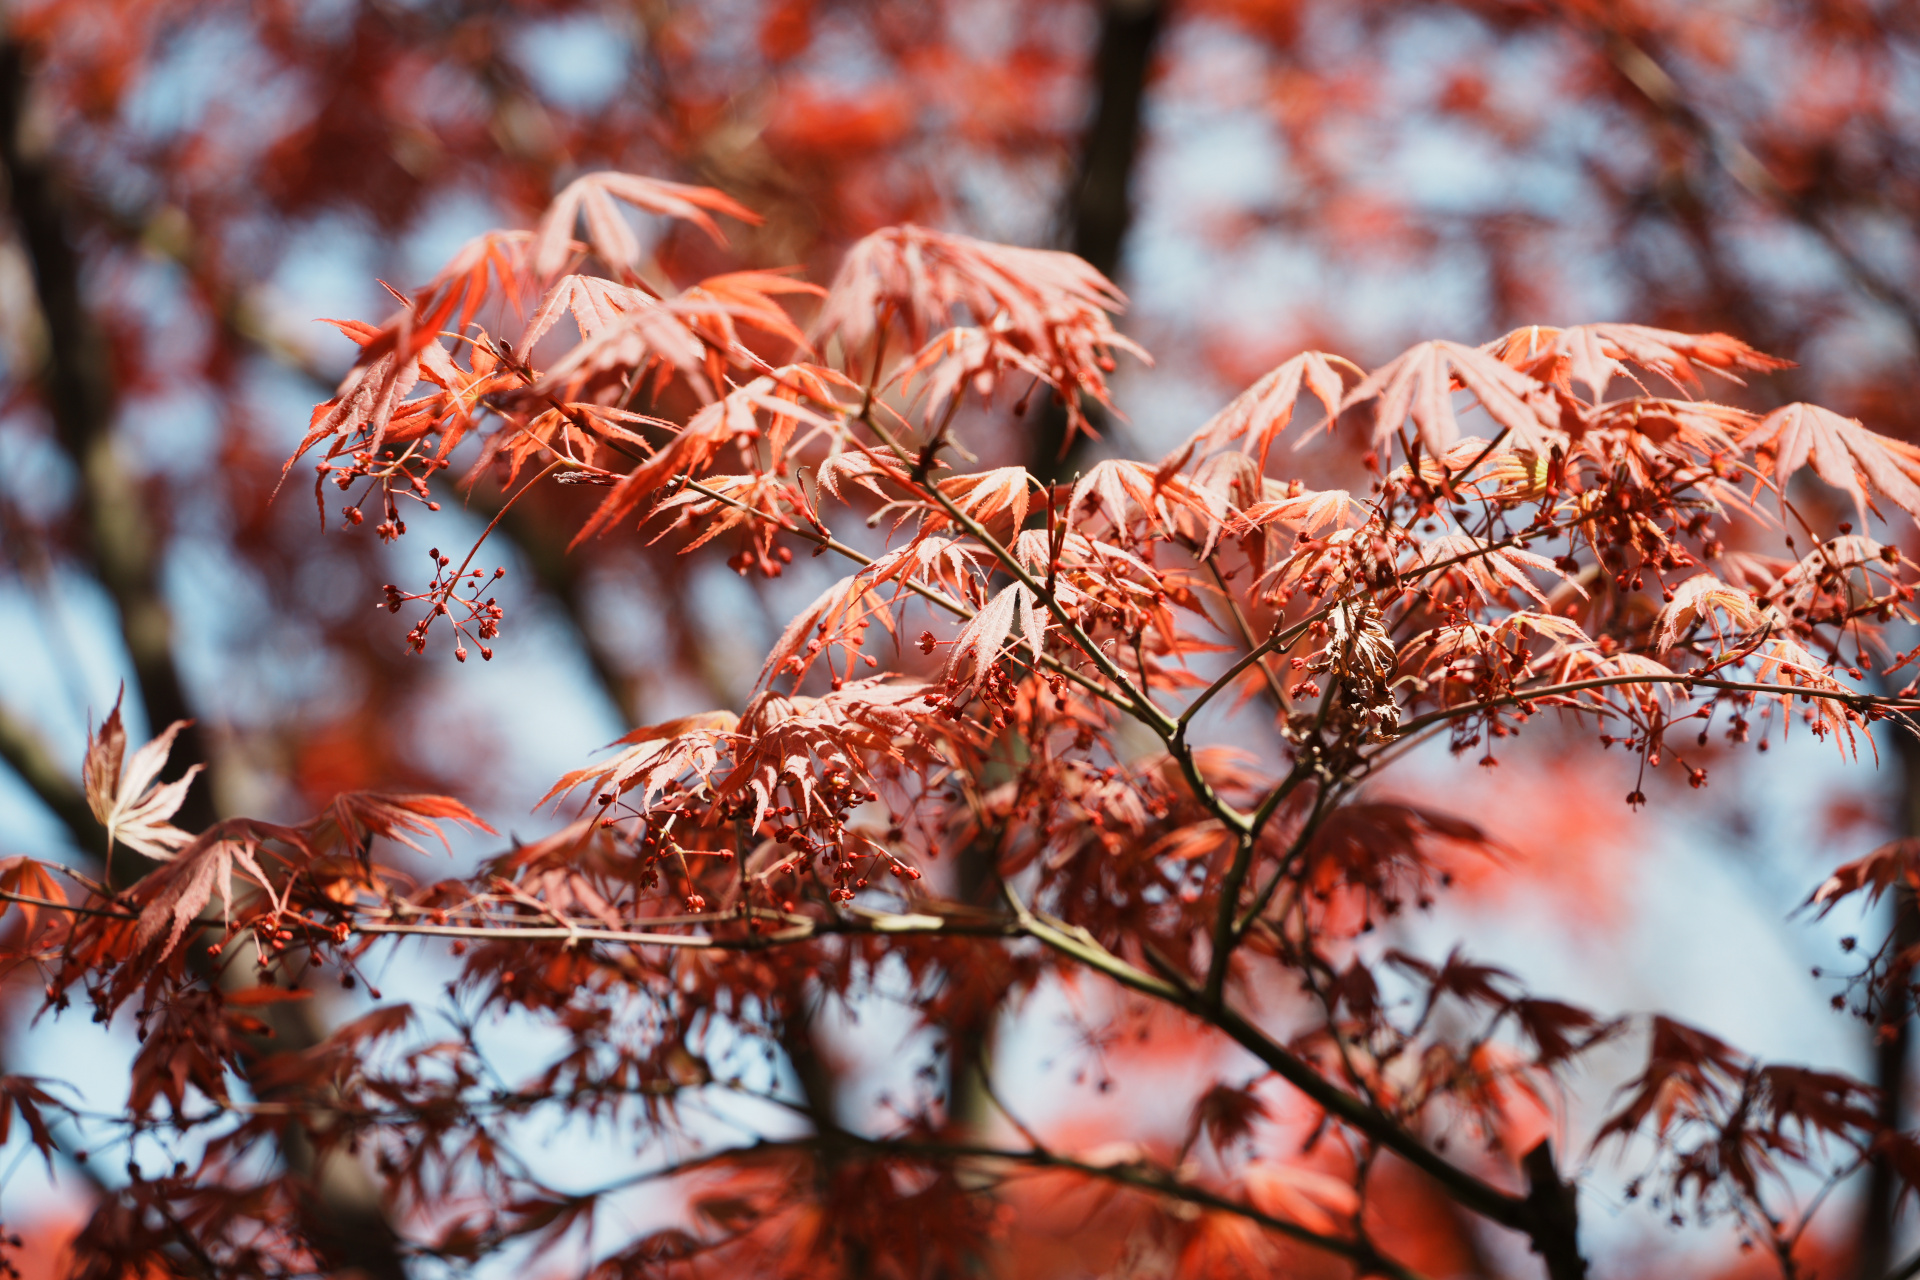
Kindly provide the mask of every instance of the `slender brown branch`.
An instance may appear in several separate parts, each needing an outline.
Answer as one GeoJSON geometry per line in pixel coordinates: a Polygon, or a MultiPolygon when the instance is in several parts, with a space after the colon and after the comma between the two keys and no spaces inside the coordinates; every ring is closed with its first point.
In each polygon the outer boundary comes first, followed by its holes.
{"type": "MultiPolygon", "coordinates": [[[[687,479],[685,487],[756,518],[772,522],[784,532],[810,541],[863,567],[871,567],[877,560],[825,533],[811,530],[742,502],[692,479],[687,479]]],[[[1056,659],[1043,655],[1037,664],[1074,683],[1085,691],[1125,710],[1129,705],[1126,700],[1104,686],[1056,659]]],[[[902,586],[959,619],[971,620],[977,611],[935,588],[905,577],[898,580],[902,586]]]]}
{"type": "MultiPolygon", "coordinates": [[[[1406,737],[1434,724],[1504,706],[1534,703],[1542,699],[1602,688],[1630,685],[1676,685],[1789,697],[1796,696],[1840,702],[1855,710],[1920,711],[1920,700],[1892,699],[1845,690],[1833,690],[1749,681],[1730,681],[1684,674],[1661,675],[1638,674],[1595,678],[1527,688],[1497,697],[1445,707],[1413,719],[1400,727],[1395,740],[1406,737]]],[[[1569,710],[1596,711],[1607,709],[1604,703],[1590,707],[1572,706],[1569,710]]]]}
{"type": "Polygon", "coordinates": [[[0,891],[0,902],[9,902],[73,914],[132,921],[139,918],[137,913],[107,908],[97,908],[79,904],[73,904],[10,891],[0,891]]]}
{"type": "Polygon", "coordinates": [[[1364,1272],[1400,1280],[1422,1280],[1421,1274],[1381,1254],[1371,1244],[1314,1230],[1180,1179],[1172,1172],[1144,1162],[1098,1165],[1061,1155],[1045,1148],[1013,1149],[978,1144],[886,1139],[835,1130],[828,1133],[796,1140],[762,1140],[745,1146],[722,1149],[623,1178],[577,1195],[579,1199],[597,1198],[648,1183],[671,1179],[727,1162],[782,1152],[805,1154],[828,1148],[838,1157],[850,1149],[873,1158],[902,1157],[927,1161],[976,1161],[1064,1171],[1129,1187],[1212,1211],[1241,1217],[1295,1242],[1348,1259],[1364,1272]]]}
{"type": "MultiPolygon", "coordinates": [[[[1002,937],[1017,936],[1018,930],[998,920],[962,921],[927,914],[863,911],[850,918],[830,920],[803,920],[767,934],[736,938],[564,925],[394,923],[390,920],[356,919],[346,922],[351,933],[381,936],[421,936],[493,941],[554,941],[676,947],[692,949],[750,950],[836,935],[868,934],[875,935],[940,934],[944,936],[1002,937]]],[[[0,889],[0,900],[78,915],[137,921],[141,913],[125,909],[68,903],[0,889]]],[[[193,927],[214,927],[224,924],[218,916],[193,920],[193,927]]]]}
{"type": "Polygon", "coordinates": [[[1694,137],[1729,177],[1758,200],[1777,209],[1819,237],[1857,288],[1898,313],[1915,339],[1920,342],[1920,303],[1866,260],[1840,234],[1814,204],[1789,190],[1753,151],[1734,134],[1715,123],[1690,101],[1680,84],[1645,48],[1617,28],[1602,25],[1599,34],[1615,67],[1663,118],[1694,137]]]}
{"type": "MultiPolygon", "coordinates": [[[[960,509],[937,485],[915,486],[923,496],[939,506],[945,514],[987,548],[1004,569],[1048,608],[1054,619],[1102,674],[1127,694],[1134,715],[1165,738],[1171,735],[1176,722],[1130,681],[1123,671],[1066,611],[1056,598],[981,523],[960,509]]],[[[868,411],[863,421],[900,461],[911,466],[914,459],[868,411]]]]}
{"type": "MultiPolygon", "coordinates": [[[[1193,698],[1178,719],[1184,727],[1200,708],[1223,690],[1253,662],[1262,659],[1266,653],[1285,650],[1314,623],[1328,617],[1337,609],[1355,603],[1367,589],[1361,586],[1318,607],[1290,626],[1271,635],[1254,651],[1244,655],[1225,673],[1193,698]]],[[[1577,519],[1540,528],[1531,528],[1493,542],[1487,542],[1471,551],[1412,567],[1403,577],[1418,579],[1453,568],[1509,547],[1522,547],[1529,542],[1573,529],[1592,521],[1592,515],[1582,515],[1577,519]]]]}
{"type": "Polygon", "coordinates": [[[1314,614],[1285,629],[1277,629],[1264,640],[1251,643],[1250,650],[1192,699],[1177,719],[1178,730],[1183,733],[1197,712],[1220,692],[1229,687],[1250,667],[1258,663],[1271,684],[1283,710],[1287,705],[1270,670],[1266,668],[1263,659],[1268,653],[1283,652],[1326,612],[1318,609],[1314,614]]]}
{"type": "MultiPolygon", "coordinates": [[[[1252,661],[1257,662],[1269,691],[1282,715],[1288,710],[1289,702],[1280,679],[1264,661],[1265,653],[1253,653],[1263,645],[1254,635],[1251,627],[1238,601],[1233,595],[1213,555],[1207,555],[1205,562],[1220,592],[1242,641],[1247,647],[1252,661]]],[[[1183,722],[1189,720],[1193,710],[1191,706],[1179,717],[1183,722]]],[[[1235,674],[1245,669],[1246,660],[1235,663],[1235,674]]]]}
{"type": "Polygon", "coordinates": [[[1218,1004],[1224,997],[1225,983],[1236,938],[1235,923],[1240,893],[1251,870],[1257,839],[1256,833],[1250,830],[1241,832],[1237,840],[1234,855],[1221,883],[1214,924],[1206,985],[1206,998],[1210,1004],[1218,1004]]]}
{"type": "Polygon", "coordinates": [[[1324,778],[1314,798],[1314,806],[1288,851],[1280,859],[1271,877],[1256,893],[1253,900],[1234,926],[1233,939],[1235,946],[1243,938],[1268,905],[1279,886],[1305,851],[1327,815],[1332,811],[1333,790],[1326,786],[1324,778]]]}
{"type": "Polygon", "coordinates": [[[1523,1201],[1487,1183],[1441,1157],[1395,1120],[1341,1089],[1224,1003],[1210,1003],[1203,992],[1173,973],[1163,978],[1145,972],[1105,949],[1084,930],[1053,921],[1027,907],[1010,889],[1002,886],[1026,934],[1130,988],[1174,1004],[1227,1034],[1330,1114],[1356,1128],[1436,1179],[1460,1204],[1500,1224],[1525,1232],[1529,1225],[1523,1201]]]}

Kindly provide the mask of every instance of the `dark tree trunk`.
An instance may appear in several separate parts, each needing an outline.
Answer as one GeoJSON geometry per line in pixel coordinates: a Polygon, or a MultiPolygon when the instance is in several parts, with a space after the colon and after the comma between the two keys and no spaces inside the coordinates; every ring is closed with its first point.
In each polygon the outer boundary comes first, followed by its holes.
{"type": "Polygon", "coordinates": [[[1532,1250],[1541,1256],[1548,1280],[1587,1280],[1587,1266],[1578,1246],[1578,1191],[1575,1185],[1560,1179],[1554,1159],[1551,1142],[1543,1140],[1523,1157],[1522,1167],[1528,1181],[1527,1207],[1534,1222],[1532,1230],[1532,1250]]]}
{"type": "MultiPolygon", "coordinates": [[[[1900,1129],[1908,1122],[1906,1093],[1912,1035],[1912,1005],[1907,993],[1913,974],[1896,963],[1876,1028],[1874,1048],[1874,1083],[1880,1091],[1879,1122],[1887,1128],[1900,1129]]],[[[1859,1235],[1859,1251],[1855,1273],[1862,1280],[1878,1280],[1892,1268],[1898,1212],[1899,1180],[1884,1158],[1871,1165],[1859,1235]]],[[[1901,730],[1893,735],[1902,768],[1903,789],[1898,817],[1901,832],[1909,837],[1920,833],[1920,743],[1901,730]]],[[[1901,885],[1892,896],[1893,918],[1890,925],[1890,948],[1896,957],[1920,944],[1920,913],[1913,893],[1901,885]]]]}
{"type": "MultiPolygon", "coordinates": [[[[1140,147],[1148,74],[1169,10],[1165,0],[1106,0],[1101,9],[1101,23],[1093,70],[1094,114],[1083,140],[1074,178],[1063,206],[1063,245],[1111,278],[1117,274],[1124,241],[1132,221],[1133,190],[1140,147]]],[[[1026,464],[1039,477],[1052,482],[1070,474],[1067,434],[1068,419],[1063,406],[1049,398],[1038,412],[1026,464]]]]}
{"type": "MultiPolygon", "coordinates": [[[[1109,277],[1115,276],[1132,215],[1132,198],[1149,70],[1168,14],[1166,0],[1106,0],[1100,7],[1100,29],[1092,69],[1092,115],[1062,207],[1062,243],[1109,277]]],[[[982,1072],[990,1069],[996,1008],[975,1011],[963,1022],[948,1027],[948,1119],[963,1132],[985,1121],[988,1102],[982,1072]]],[[[1031,472],[1051,483],[1067,475],[1072,457],[1065,456],[1067,417],[1063,406],[1049,398],[1036,411],[1026,463],[1031,472]]],[[[989,908],[999,905],[998,874],[993,862],[1001,833],[988,831],[960,854],[955,870],[957,895],[962,901],[989,908]]]]}
{"type": "MultiPolygon", "coordinates": [[[[77,472],[85,563],[114,602],[151,731],[193,717],[172,651],[171,621],[161,585],[158,544],[140,492],[118,458],[113,435],[116,395],[108,345],[86,304],[72,205],[62,187],[50,138],[35,136],[30,120],[31,52],[0,30],[0,177],[4,178],[6,204],[28,261],[47,334],[47,360],[38,380],[57,440],[77,472]]],[[[376,1190],[363,1169],[348,1159],[323,1166],[296,1140],[282,1153],[290,1166],[310,1179],[315,1192],[302,1225],[330,1268],[381,1280],[404,1280],[406,1273],[376,1190]]],[[[0,754],[43,796],[89,854],[103,858],[108,852],[78,794],[49,777],[30,731],[10,723],[0,735],[0,754]]],[[[295,1050],[317,1043],[324,1031],[304,1008],[276,1008],[274,1049],[295,1050]]],[[[210,785],[192,787],[175,820],[189,831],[204,828],[217,819],[210,785]]],[[[204,736],[191,724],[176,740],[170,763],[176,768],[209,761],[204,736]]]]}

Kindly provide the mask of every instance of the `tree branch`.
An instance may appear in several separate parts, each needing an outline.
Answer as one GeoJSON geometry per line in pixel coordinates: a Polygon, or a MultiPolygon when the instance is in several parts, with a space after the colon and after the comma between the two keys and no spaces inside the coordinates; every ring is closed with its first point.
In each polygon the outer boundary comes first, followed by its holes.
{"type": "MultiPolygon", "coordinates": [[[[1855,709],[1867,708],[1890,711],[1920,711],[1920,700],[1889,699],[1847,690],[1833,690],[1749,681],[1732,681],[1679,673],[1671,675],[1638,674],[1596,678],[1526,688],[1498,697],[1445,707],[1402,724],[1394,740],[1410,736],[1429,726],[1478,712],[1596,689],[1629,685],[1681,685],[1687,688],[1702,687],[1725,691],[1755,693],[1773,696],[1811,698],[1839,702],[1855,709]]],[[[1588,707],[1576,705],[1563,709],[1596,712],[1607,709],[1604,703],[1588,707]]]]}
{"type": "MultiPolygon", "coordinates": [[[[113,436],[115,397],[109,350],[88,309],[81,282],[81,262],[69,238],[69,212],[48,140],[35,137],[27,121],[31,81],[26,48],[11,36],[0,34],[0,170],[4,171],[10,210],[27,258],[48,336],[47,363],[39,382],[57,441],[77,472],[88,559],[97,578],[113,600],[150,725],[155,732],[176,721],[193,719],[172,653],[170,614],[160,586],[157,547],[140,495],[119,456],[113,436]]],[[[205,826],[215,819],[209,786],[189,790],[179,820],[190,827],[205,826]]],[[[175,763],[211,762],[199,726],[191,725],[176,739],[175,763]]]]}
{"type": "Polygon", "coordinates": [[[0,757],[53,815],[61,822],[78,848],[98,858],[105,848],[106,838],[104,829],[94,817],[81,789],[58,764],[34,728],[0,704],[0,757]]]}
{"type": "Polygon", "coordinates": [[[701,1156],[610,1183],[576,1198],[597,1198],[647,1182],[668,1179],[731,1160],[778,1152],[812,1153],[824,1147],[856,1150],[872,1157],[905,1157],[931,1161],[980,1161],[1070,1172],[1246,1219],[1287,1239],[1352,1261],[1363,1274],[1377,1274],[1397,1280],[1422,1280],[1421,1274],[1379,1253],[1368,1243],[1319,1232],[1180,1179],[1172,1172],[1144,1162],[1104,1165],[1092,1164],[1040,1148],[1022,1150],[972,1144],[880,1139],[837,1130],[831,1134],[797,1140],[766,1140],[701,1156]]]}
{"type": "Polygon", "coordinates": [[[1848,245],[1815,205],[1790,191],[1738,137],[1714,123],[1688,99],[1679,83],[1648,51],[1619,29],[1602,25],[1599,34],[1615,67],[1667,121],[1694,137],[1728,176],[1755,198],[1774,207],[1819,237],[1857,287],[1900,315],[1916,344],[1920,344],[1920,304],[1848,245]]]}
{"type": "Polygon", "coordinates": [[[1130,988],[1171,1003],[1227,1034],[1334,1117],[1349,1124],[1431,1176],[1464,1206],[1502,1225],[1527,1232],[1530,1218],[1524,1202],[1446,1161],[1393,1119],[1344,1091],[1224,1003],[1213,1004],[1183,976],[1170,968],[1162,978],[1144,972],[1103,948],[1087,931],[1050,920],[1026,906],[1007,888],[1006,893],[1027,934],[1130,988]]]}

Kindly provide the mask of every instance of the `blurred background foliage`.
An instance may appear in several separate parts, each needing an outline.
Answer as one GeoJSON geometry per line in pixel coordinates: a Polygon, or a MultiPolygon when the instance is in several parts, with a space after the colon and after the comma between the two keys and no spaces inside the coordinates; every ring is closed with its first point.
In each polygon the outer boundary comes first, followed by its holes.
{"type": "MultiPolygon", "coordinates": [[[[316,316],[375,319],[389,309],[379,282],[417,287],[473,233],[526,224],[572,176],[610,167],[719,187],[767,217],[720,250],[697,233],[649,226],[654,272],[680,284],[731,266],[795,265],[824,280],[852,238],[901,220],[1082,253],[1132,295],[1126,328],[1158,361],[1127,373],[1103,442],[1064,458],[1048,414],[981,413],[969,439],[979,452],[1057,474],[1109,449],[1156,457],[1269,365],[1309,345],[1375,365],[1418,337],[1483,342],[1515,326],[1611,319],[1736,335],[1801,366],[1744,393],[1752,405],[1815,399],[1890,435],[1920,440],[1920,6],[1888,0],[1185,0],[528,0],[50,0],[5,8],[0,64],[0,852],[88,859],[101,847],[76,785],[81,735],[125,680],[135,729],[195,719],[175,758],[211,766],[186,824],[229,812],[304,813],[341,788],[416,786],[456,793],[521,831],[547,782],[627,726],[739,700],[804,585],[739,579],[724,540],[685,557],[627,531],[562,554],[594,493],[542,488],[504,522],[509,612],[498,661],[464,666],[406,656],[398,621],[374,612],[383,582],[412,580],[421,539],[386,547],[366,532],[320,536],[302,468],[279,489],[284,458],[355,352],[316,316]]],[[[1551,916],[1624,946],[1629,860],[1681,829],[1629,816],[1571,743],[1507,762],[1498,778],[1434,778],[1510,841],[1551,916]]],[[[1910,826],[1899,746],[1870,782],[1802,769],[1789,786],[1797,839],[1856,843],[1910,826]]],[[[1873,1039],[1839,1019],[1803,1032],[1888,1085],[1896,1120],[1908,1059],[1903,1021],[1873,1039]]],[[[1864,1276],[1885,1270],[1895,1215],[1876,1179],[1838,1251],[1864,1276]]],[[[1769,849],[1736,777],[1707,812],[1725,848],[1769,849]]],[[[470,495],[447,490],[437,539],[471,538],[500,496],[483,479],[470,495]]],[[[1780,867],[1755,853],[1738,875],[1795,892],[1811,859],[1780,867]]],[[[1356,468],[1340,444],[1298,456],[1307,472],[1356,468]]],[[[1773,939],[1765,965],[1796,967],[1806,942],[1773,939]]]]}

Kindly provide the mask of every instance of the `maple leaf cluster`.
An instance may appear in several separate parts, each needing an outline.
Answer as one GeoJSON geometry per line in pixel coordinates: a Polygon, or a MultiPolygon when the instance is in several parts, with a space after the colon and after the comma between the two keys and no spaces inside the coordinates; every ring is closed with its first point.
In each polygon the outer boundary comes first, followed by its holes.
{"type": "MultiPolygon", "coordinates": [[[[904,226],[862,239],[826,290],[779,271],[738,271],[677,288],[645,272],[622,205],[722,234],[712,215],[753,216],[719,192],[607,172],[566,187],[534,230],[483,235],[381,323],[340,322],[362,354],[286,466],[318,450],[316,500],[341,491],[345,528],[375,505],[381,538],[409,537],[398,506],[457,458],[517,499],[547,482],[604,489],[578,539],[638,528],[690,548],[728,538],[740,573],[782,576],[803,552],[844,568],[779,635],[745,704],[636,728],[548,793],[564,824],[461,875],[421,884],[377,851],[480,819],[446,797],[350,793],[300,825],[232,818],[192,833],[170,825],[193,776],[155,785],[178,725],[129,757],[116,708],[89,744],[86,796],[111,841],[160,865],[128,885],[16,860],[0,881],[16,912],[4,957],[39,976],[50,1008],[129,1009],[143,1036],[125,1125],[197,1135],[195,1163],[117,1191],[76,1245],[95,1273],[173,1267],[184,1249],[206,1275],[299,1274],[322,1255],[301,1213],[304,1173],[255,1159],[268,1146],[371,1162],[419,1254],[454,1260],[580,1235],[628,1184],[556,1187],[510,1156],[506,1126],[533,1113],[585,1114],[696,1142],[681,1109],[708,1090],[753,1091],[726,1055],[743,1038],[802,1062],[807,1008],[906,975],[928,1025],[952,1028],[1008,992],[1098,978],[1262,1064],[1262,1076],[1203,1090],[1179,1150],[1066,1148],[1005,1099],[1006,1141],[936,1092],[883,1131],[852,1131],[810,1102],[811,1135],[715,1147],[646,1173],[693,1188],[691,1222],[600,1255],[599,1276],[697,1269],[710,1260],[794,1270],[876,1257],[902,1276],[950,1271],[1009,1248],[1008,1205],[1105,1191],[1126,1247],[1188,1276],[1317,1256],[1369,1274],[1415,1275],[1373,1216],[1384,1158],[1412,1167],[1462,1210],[1521,1235],[1558,1280],[1584,1274],[1574,1191],[1554,1162],[1556,1080],[1623,1027],[1458,952],[1437,960],[1379,945],[1375,926],[1446,891],[1445,855],[1492,846],[1476,822],[1393,799],[1375,779],[1427,741],[1497,766],[1498,752],[1549,714],[1629,756],[1635,806],[1663,767],[1703,786],[1705,746],[1802,729],[1852,755],[1882,721],[1903,731],[1920,702],[1870,686],[1910,663],[1883,638],[1913,616],[1915,564],[1872,530],[1920,513],[1920,452],[1809,404],[1758,415],[1701,397],[1783,364],[1734,338],[1617,324],[1522,329],[1479,347],[1428,341],[1373,371],[1319,351],[1286,360],[1160,460],[1105,458],[1064,484],[970,460],[961,405],[993,396],[1108,404],[1115,358],[1145,355],[1113,327],[1121,293],[1078,258],[904,226]],[[275,1052],[265,1015],[327,975],[354,986],[368,952],[409,939],[459,956],[457,1035],[422,1043],[410,1008],[381,1008],[306,1050],[275,1052]],[[1301,394],[1366,434],[1368,473],[1353,490],[1311,490],[1283,473],[1301,394]],[[570,1050],[528,1081],[499,1082],[471,1030],[480,1012],[530,1016],[562,1031],[570,1050]],[[1859,523],[1816,528],[1795,497],[1809,476],[1848,495],[1859,523]],[[1290,1152],[1284,1113],[1309,1119],[1290,1152]],[[489,334],[481,314],[524,317],[489,334]]],[[[1674,1211],[1727,1212],[1787,1254],[1813,1214],[1782,1208],[1802,1170],[1839,1177],[1875,1154],[1920,1171],[1920,1146],[1879,1124],[1867,1088],[1841,1076],[1755,1062],[1701,1031],[1654,1019],[1648,1064],[1593,1139],[1649,1135],[1674,1211]]],[[[493,525],[459,562],[434,547],[431,582],[385,593],[416,654],[444,629],[489,657],[505,616],[473,562],[493,525]]],[[[1839,869],[1813,901],[1918,882],[1905,846],[1839,869]]],[[[43,1151],[53,1094],[11,1078],[5,1095],[43,1151]]]]}

